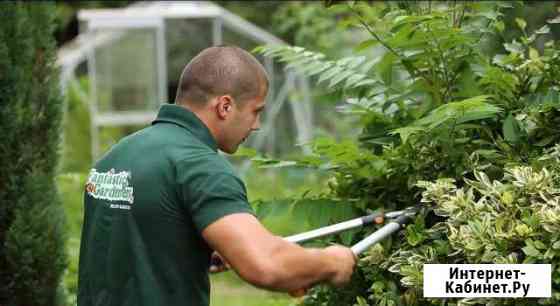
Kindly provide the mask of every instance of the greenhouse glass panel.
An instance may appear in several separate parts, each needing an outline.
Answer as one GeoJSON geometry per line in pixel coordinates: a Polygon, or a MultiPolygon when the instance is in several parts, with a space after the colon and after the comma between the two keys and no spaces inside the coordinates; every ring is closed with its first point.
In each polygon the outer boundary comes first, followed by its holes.
{"type": "Polygon", "coordinates": [[[104,35],[112,36],[114,41],[103,48],[95,49],[94,60],[95,78],[97,101],[97,109],[99,113],[104,113],[124,111],[136,111],[155,110],[159,104],[159,96],[157,68],[156,29],[151,28],[123,29],[102,29],[104,35]]]}
{"type": "MultiPolygon", "coordinates": [[[[125,8],[79,10],[80,36],[62,49],[60,61],[63,65],[64,74],[63,83],[70,82],[80,73],[88,73],[91,92],[83,94],[90,108],[92,153],[94,159],[107,148],[104,142],[110,142],[101,130],[110,126],[129,134],[154,120],[161,103],[174,103],[180,76],[185,65],[204,48],[217,45],[235,45],[249,51],[260,45],[267,44],[284,45],[281,40],[234,14],[211,2],[185,1],[156,1],[135,3],[125,8]],[[86,69],[79,63],[87,59],[86,69]]],[[[303,81],[292,72],[284,70],[284,64],[259,55],[255,55],[267,70],[270,80],[269,92],[267,98],[267,109],[263,114],[261,131],[250,137],[245,145],[276,155],[292,152],[295,144],[308,141],[312,132],[312,113],[307,86],[303,90],[299,84],[303,81]]]]}
{"type": "Polygon", "coordinates": [[[197,18],[195,19],[168,19],[165,23],[165,33],[167,52],[167,71],[169,91],[169,102],[173,102],[182,70],[187,63],[202,50],[212,45],[213,41],[212,32],[212,19],[204,18],[197,18]]]}

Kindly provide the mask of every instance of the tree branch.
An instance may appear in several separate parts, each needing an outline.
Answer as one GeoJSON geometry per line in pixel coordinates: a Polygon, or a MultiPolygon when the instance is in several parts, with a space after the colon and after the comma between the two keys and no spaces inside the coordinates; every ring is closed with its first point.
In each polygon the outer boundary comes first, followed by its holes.
{"type": "MultiPolygon", "coordinates": [[[[404,57],[379,37],[357,11],[352,7],[350,7],[351,11],[356,14],[361,25],[383,46],[397,57],[398,57],[402,64],[404,57]]],[[[411,65],[412,71],[407,71],[414,77],[422,77],[429,85],[434,83],[415,67],[411,65]]]]}

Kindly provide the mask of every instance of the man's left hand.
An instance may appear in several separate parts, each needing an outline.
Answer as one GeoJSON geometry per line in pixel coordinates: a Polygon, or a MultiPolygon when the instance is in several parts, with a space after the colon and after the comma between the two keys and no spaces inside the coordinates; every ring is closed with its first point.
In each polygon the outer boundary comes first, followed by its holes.
{"type": "Polygon", "coordinates": [[[225,271],[231,268],[229,264],[218,252],[214,251],[211,257],[211,261],[209,271],[211,273],[217,273],[225,271]]]}

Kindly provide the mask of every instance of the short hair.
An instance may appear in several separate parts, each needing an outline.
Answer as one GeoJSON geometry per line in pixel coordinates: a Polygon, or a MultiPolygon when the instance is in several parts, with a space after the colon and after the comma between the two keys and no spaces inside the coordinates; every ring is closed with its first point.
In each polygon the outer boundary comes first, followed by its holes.
{"type": "Polygon", "coordinates": [[[250,99],[266,94],[269,84],[265,69],[256,58],[246,51],[236,46],[215,46],[203,50],[186,65],[181,75],[175,101],[176,104],[188,104],[198,106],[204,105],[212,98],[221,95],[229,94],[240,104],[250,99]]]}

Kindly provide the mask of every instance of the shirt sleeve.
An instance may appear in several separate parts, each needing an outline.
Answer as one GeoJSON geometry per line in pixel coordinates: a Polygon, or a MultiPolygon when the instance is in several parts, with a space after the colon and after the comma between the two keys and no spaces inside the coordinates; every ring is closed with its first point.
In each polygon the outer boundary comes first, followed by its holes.
{"type": "Polygon", "coordinates": [[[236,213],[244,213],[255,214],[248,202],[244,183],[231,171],[226,167],[220,169],[216,169],[216,164],[212,164],[212,168],[203,167],[205,163],[196,165],[187,179],[181,182],[181,186],[183,198],[183,204],[190,215],[197,230],[201,233],[206,227],[224,216],[236,213]]]}

